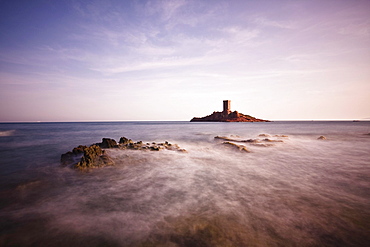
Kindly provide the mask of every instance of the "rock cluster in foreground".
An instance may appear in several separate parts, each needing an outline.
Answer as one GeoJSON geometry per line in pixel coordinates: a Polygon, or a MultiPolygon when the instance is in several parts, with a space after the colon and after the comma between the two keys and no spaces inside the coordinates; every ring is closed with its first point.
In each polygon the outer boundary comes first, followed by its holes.
{"type": "Polygon", "coordinates": [[[159,151],[165,149],[169,150],[182,152],[186,152],[186,150],[181,148],[176,144],[172,144],[166,141],[163,143],[144,143],[141,141],[135,142],[125,137],[121,137],[118,143],[113,139],[107,138],[103,138],[101,143],[97,143],[90,146],[85,146],[81,145],[66,153],[61,155],[61,163],[64,167],[69,165],[77,169],[83,170],[91,168],[95,168],[114,165],[114,161],[110,158],[106,152],[106,149],[114,148],[123,150],[128,149],[134,150],[138,150],[159,151]]]}
{"type": "Polygon", "coordinates": [[[214,112],[210,115],[203,117],[195,117],[190,121],[193,122],[270,122],[269,120],[265,120],[256,118],[248,115],[245,115],[236,111],[228,113],[229,112],[214,112]]]}

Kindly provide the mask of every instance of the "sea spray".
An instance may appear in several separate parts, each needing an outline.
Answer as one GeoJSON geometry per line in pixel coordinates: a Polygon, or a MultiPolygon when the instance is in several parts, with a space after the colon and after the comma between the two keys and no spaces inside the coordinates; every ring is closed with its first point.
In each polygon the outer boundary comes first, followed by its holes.
{"type": "Polygon", "coordinates": [[[107,154],[115,161],[115,166],[104,167],[86,172],[81,172],[58,165],[58,155],[80,144],[89,145],[106,136],[113,138],[122,135],[126,125],[109,125],[110,133],[91,132],[92,138],[84,139],[84,134],[74,136],[68,148],[55,134],[49,137],[61,146],[55,154],[55,163],[39,158],[40,165],[27,171],[24,181],[2,193],[2,200],[6,194],[8,202],[2,206],[0,216],[4,224],[1,230],[0,241],[1,245],[16,245],[29,246],[33,245],[130,246],[317,246],[361,246],[368,242],[369,217],[368,200],[369,182],[369,138],[362,133],[368,133],[367,127],[353,130],[348,133],[340,133],[334,124],[325,128],[308,125],[288,124],[283,128],[280,123],[267,126],[254,125],[183,125],[181,133],[175,134],[179,124],[169,125],[150,125],[151,133],[145,132],[142,127],[129,138],[146,142],[159,142],[166,140],[186,149],[187,153],[162,150],[158,152],[135,150],[106,149],[107,154]],[[262,133],[270,134],[272,140],[275,134],[288,135],[272,146],[260,147],[244,143],[252,152],[248,153],[226,148],[213,138],[218,135],[231,137],[238,135],[242,140],[267,138],[258,136],[262,133]],[[316,140],[321,135],[327,136],[327,141],[316,140]]]}

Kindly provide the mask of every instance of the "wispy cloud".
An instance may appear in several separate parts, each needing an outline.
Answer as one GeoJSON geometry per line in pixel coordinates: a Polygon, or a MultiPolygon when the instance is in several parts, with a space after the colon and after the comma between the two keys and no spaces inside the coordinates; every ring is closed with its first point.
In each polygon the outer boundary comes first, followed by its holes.
{"type": "Polygon", "coordinates": [[[291,21],[284,21],[278,20],[280,21],[274,20],[270,20],[265,17],[259,16],[257,17],[255,17],[252,22],[260,26],[271,27],[286,29],[296,29],[297,27],[295,23],[291,21]]]}

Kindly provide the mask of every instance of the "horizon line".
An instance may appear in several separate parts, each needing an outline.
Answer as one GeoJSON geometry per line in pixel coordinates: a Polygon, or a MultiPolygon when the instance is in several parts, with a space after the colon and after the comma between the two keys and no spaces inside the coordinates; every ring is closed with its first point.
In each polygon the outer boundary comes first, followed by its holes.
{"type": "MultiPolygon", "coordinates": [[[[190,122],[190,120],[69,120],[65,121],[61,120],[49,120],[51,121],[45,120],[47,121],[0,121],[0,123],[67,123],[98,122],[190,122]]],[[[362,119],[271,119],[268,121],[308,121],[306,122],[315,121],[370,121],[370,119],[368,118],[364,118],[362,119]]]]}

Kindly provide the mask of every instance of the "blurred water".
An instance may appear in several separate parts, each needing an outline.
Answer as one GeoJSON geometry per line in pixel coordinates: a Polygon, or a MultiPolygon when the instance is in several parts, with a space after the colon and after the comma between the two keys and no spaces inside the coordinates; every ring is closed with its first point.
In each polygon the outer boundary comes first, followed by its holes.
{"type": "Polygon", "coordinates": [[[178,122],[102,122],[98,123],[34,123],[0,124],[0,221],[0,245],[7,246],[230,246],[366,246],[370,240],[369,194],[370,184],[370,122],[282,122],[260,123],[200,123],[178,122]],[[79,145],[89,145],[100,141],[104,136],[118,140],[123,135],[136,141],[176,143],[189,152],[183,153],[166,150],[158,152],[127,150],[109,150],[109,155],[115,159],[116,166],[81,172],[59,165],[60,155],[79,145]],[[269,147],[251,146],[244,143],[252,153],[242,153],[225,147],[213,137],[236,135],[243,139],[257,138],[260,133],[286,135],[290,137],[270,137],[285,141],[269,147]],[[328,140],[316,140],[322,134],[328,140]]]}

